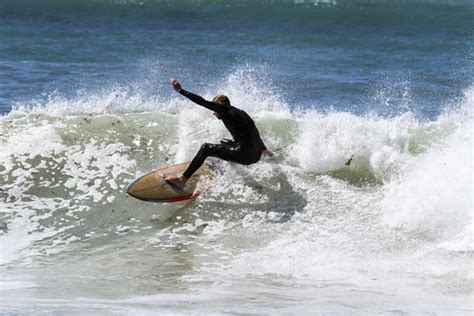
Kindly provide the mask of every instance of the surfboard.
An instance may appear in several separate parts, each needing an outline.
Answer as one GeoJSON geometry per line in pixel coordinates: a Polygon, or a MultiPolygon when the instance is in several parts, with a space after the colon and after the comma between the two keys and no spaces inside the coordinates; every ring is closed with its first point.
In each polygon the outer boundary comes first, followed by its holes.
{"type": "Polygon", "coordinates": [[[206,190],[204,178],[210,179],[215,175],[215,171],[208,162],[204,163],[190,178],[183,189],[178,189],[166,182],[165,179],[168,175],[173,175],[182,174],[190,164],[190,161],[166,166],[151,171],[131,182],[126,189],[126,193],[135,198],[146,201],[163,203],[178,202],[196,198],[206,190]]]}

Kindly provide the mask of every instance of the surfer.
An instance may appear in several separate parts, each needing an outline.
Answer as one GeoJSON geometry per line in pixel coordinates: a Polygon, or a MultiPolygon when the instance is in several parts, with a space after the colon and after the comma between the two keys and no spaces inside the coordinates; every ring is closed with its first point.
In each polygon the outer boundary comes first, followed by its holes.
{"type": "Polygon", "coordinates": [[[185,186],[186,182],[199,168],[204,162],[206,158],[210,156],[245,165],[249,165],[259,161],[262,154],[266,156],[272,157],[273,153],[267,149],[261,138],[258,130],[253,120],[246,112],[231,105],[227,96],[220,94],[214,97],[212,101],[208,101],[197,95],[183,89],[177,79],[171,78],[170,83],[177,92],[199,105],[213,111],[217,119],[222,120],[224,124],[232,136],[233,140],[224,139],[218,144],[204,143],[186,170],[180,175],[174,175],[166,177],[165,181],[174,186],[181,189],[185,186]]]}

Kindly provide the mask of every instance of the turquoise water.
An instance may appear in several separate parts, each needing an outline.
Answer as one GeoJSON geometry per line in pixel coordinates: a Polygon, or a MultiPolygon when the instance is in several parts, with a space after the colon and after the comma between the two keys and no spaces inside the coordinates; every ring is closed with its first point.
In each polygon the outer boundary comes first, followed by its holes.
{"type": "Polygon", "coordinates": [[[474,85],[473,80],[473,9],[471,1],[200,1],[0,1],[0,314],[296,314],[446,314],[473,314],[473,171],[472,166],[474,85]],[[194,202],[164,205],[142,202],[126,196],[123,191],[129,181],[156,167],[191,159],[202,142],[216,142],[229,136],[222,123],[172,90],[167,78],[176,76],[185,88],[209,98],[220,92],[227,94],[234,105],[247,111],[255,120],[268,147],[275,150],[275,157],[250,166],[223,163],[224,174],[216,178],[207,192],[194,202]]]}

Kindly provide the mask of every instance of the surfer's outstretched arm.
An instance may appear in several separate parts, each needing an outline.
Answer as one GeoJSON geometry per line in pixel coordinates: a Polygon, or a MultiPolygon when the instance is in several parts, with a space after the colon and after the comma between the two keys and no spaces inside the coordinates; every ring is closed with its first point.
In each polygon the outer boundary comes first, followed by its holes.
{"type": "Polygon", "coordinates": [[[209,101],[206,100],[200,96],[197,95],[187,91],[183,89],[182,88],[180,84],[176,79],[172,78],[171,77],[170,82],[175,90],[195,103],[208,109],[215,112],[219,112],[222,108],[219,104],[209,101]]]}

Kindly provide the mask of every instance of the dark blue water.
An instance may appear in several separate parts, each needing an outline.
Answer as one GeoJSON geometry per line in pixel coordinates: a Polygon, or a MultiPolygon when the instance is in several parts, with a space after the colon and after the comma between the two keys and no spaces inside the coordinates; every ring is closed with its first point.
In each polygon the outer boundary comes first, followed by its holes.
{"type": "Polygon", "coordinates": [[[52,94],[67,99],[82,97],[115,87],[125,88],[145,99],[156,97],[167,98],[171,93],[166,79],[175,75],[190,89],[198,92],[218,90],[230,74],[242,68],[259,83],[259,88],[280,95],[291,108],[314,108],[325,111],[334,110],[358,113],[374,112],[383,115],[392,115],[409,110],[424,118],[434,118],[446,107],[454,103],[472,83],[473,7],[469,2],[426,1],[404,2],[400,4],[384,1],[338,2],[329,3],[281,1],[36,1],[1,1],[0,6],[0,113],[8,113],[13,107],[45,104],[52,94]]]}

